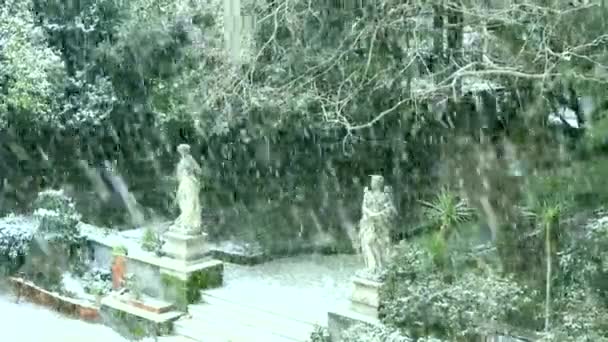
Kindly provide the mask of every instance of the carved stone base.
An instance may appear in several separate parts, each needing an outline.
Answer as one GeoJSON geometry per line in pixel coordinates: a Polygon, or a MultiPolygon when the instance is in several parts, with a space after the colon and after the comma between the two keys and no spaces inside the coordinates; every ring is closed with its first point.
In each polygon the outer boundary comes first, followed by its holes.
{"type": "Polygon", "coordinates": [[[352,310],[358,313],[369,316],[374,318],[378,318],[379,296],[379,291],[382,284],[381,282],[358,277],[353,278],[354,288],[351,298],[351,306],[352,310]]]}
{"type": "Polygon", "coordinates": [[[176,259],[187,262],[192,261],[199,260],[206,256],[210,253],[207,246],[205,236],[201,235],[186,235],[173,232],[167,232],[164,236],[166,240],[163,249],[167,256],[176,259]]]}

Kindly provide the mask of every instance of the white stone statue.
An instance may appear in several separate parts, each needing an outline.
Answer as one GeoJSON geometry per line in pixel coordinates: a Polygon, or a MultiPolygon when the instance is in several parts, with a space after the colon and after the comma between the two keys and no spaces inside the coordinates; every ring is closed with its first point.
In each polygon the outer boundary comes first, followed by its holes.
{"type": "Polygon", "coordinates": [[[186,144],[182,144],[177,147],[177,151],[180,153],[181,157],[176,170],[176,176],[179,183],[176,195],[176,200],[180,210],[180,214],[169,230],[173,232],[188,235],[197,235],[202,234],[202,228],[201,207],[199,195],[201,185],[200,180],[202,172],[199,165],[190,154],[190,146],[186,144]]]}
{"type": "Polygon", "coordinates": [[[384,177],[377,175],[371,176],[371,190],[365,187],[362,208],[362,217],[360,223],[359,237],[361,252],[363,256],[368,275],[376,275],[382,271],[387,262],[390,252],[390,232],[391,228],[394,224],[397,213],[392,197],[392,189],[388,186],[384,186],[384,177]]]}

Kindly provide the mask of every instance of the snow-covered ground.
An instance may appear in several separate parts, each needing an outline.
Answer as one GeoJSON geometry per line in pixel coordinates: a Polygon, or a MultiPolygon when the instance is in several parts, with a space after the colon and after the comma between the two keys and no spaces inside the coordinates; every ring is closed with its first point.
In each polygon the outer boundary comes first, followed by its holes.
{"type": "Polygon", "coordinates": [[[0,295],[0,309],[2,337],[2,341],[45,342],[75,342],[79,341],[94,342],[126,342],[128,341],[108,327],[98,324],[94,324],[66,317],[40,306],[23,301],[16,303],[14,298],[9,296],[0,295]]]}
{"type": "Polygon", "coordinates": [[[279,259],[255,266],[243,266],[231,264],[225,264],[224,278],[224,286],[204,292],[242,304],[277,313],[281,313],[304,321],[324,323],[328,312],[334,310],[348,300],[352,290],[352,278],[359,269],[363,268],[363,261],[355,255],[303,255],[294,257],[279,259]]]}
{"type": "MultiPolygon", "coordinates": [[[[225,285],[221,288],[208,291],[224,298],[229,298],[242,304],[260,308],[277,313],[281,313],[310,322],[315,321],[321,323],[325,321],[328,312],[334,309],[349,296],[352,284],[351,278],[363,262],[356,257],[349,255],[324,256],[320,255],[307,255],[282,259],[251,267],[225,264],[225,285]]],[[[16,303],[13,297],[0,295],[0,305],[2,341],[45,342],[69,342],[73,341],[100,342],[128,342],[109,327],[69,318],[43,307],[23,301],[16,303]]],[[[154,339],[148,339],[144,342],[150,342],[154,339]]]]}

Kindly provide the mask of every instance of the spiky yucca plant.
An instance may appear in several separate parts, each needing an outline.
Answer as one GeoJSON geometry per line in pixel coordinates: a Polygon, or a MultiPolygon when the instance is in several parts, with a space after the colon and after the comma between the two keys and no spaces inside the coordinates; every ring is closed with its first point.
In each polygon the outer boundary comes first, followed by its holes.
{"type": "Polygon", "coordinates": [[[474,216],[474,212],[465,199],[459,197],[447,188],[443,188],[431,202],[424,201],[420,201],[424,208],[424,215],[430,222],[438,228],[441,235],[446,240],[452,233],[456,232],[457,227],[466,222],[470,221],[474,216]]]}

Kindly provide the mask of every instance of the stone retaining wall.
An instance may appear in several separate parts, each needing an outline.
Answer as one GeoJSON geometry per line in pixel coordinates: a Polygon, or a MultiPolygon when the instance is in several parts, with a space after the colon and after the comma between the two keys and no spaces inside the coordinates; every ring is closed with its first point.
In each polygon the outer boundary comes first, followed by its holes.
{"type": "Polygon", "coordinates": [[[99,312],[99,308],[85,303],[81,301],[50,292],[37,286],[36,285],[21,278],[12,277],[8,279],[18,299],[24,298],[31,302],[47,307],[60,313],[86,321],[93,322],[99,322],[100,318],[99,312]]]}

